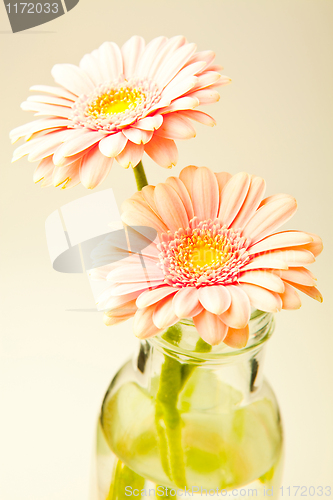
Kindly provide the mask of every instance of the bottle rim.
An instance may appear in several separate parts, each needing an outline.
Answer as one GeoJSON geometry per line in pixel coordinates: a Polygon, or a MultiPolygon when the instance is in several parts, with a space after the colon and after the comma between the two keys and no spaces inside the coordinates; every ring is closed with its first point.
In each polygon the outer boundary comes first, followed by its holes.
{"type": "Polygon", "coordinates": [[[178,328],[180,339],[174,342],[168,332],[170,328],[153,337],[146,340],[153,347],[172,357],[191,363],[207,361],[214,363],[220,363],[230,361],[235,358],[245,354],[252,353],[261,349],[274,332],[275,322],[274,314],[257,310],[253,310],[249,322],[250,336],[247,345],[242,348],[232,348],[223,343],[223,342],[216,346],[210,346],[206,344],[211,350],[201,352],[195,349],[196,343],[200,338],[192,320],[188,319],[180,320],[173,328],[178,328]]]}

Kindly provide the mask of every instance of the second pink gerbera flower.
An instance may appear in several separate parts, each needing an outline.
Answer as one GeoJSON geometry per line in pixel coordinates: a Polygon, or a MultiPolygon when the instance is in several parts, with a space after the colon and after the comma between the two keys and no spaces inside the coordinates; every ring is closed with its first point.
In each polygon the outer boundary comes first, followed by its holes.
{"type": "MultiPolygon", "coordinates": [[[[249,333],[248,326],[252,307],[266,312],[275,312],[281,309],[298,309],[301,304],[297,289],[318,300],[322,300],[313,276],[304,266],[313,262],[322,249],[321,239],[314,234],[298,231],[273,232],[295,213],[297,207],[295,198],[281,193],[264,199],[265,183],[263,179],[242,172],[233,176],[224,172],[215,174],[207,168],[190,166],[182,170],[180,177],[169,177],[167,181],[156,186],[146,186],[123,204],[123,221],[130,226],[151,226],[158,232],[158,238],[143,250],[144,267],[141,256],[134,254],[122,261],[93,270],[93,276],[110,281],[110,286],[100,298],[99,306],[107,311],[105,317],[106,324],[113,324],[134,316],[134,333],[141,338],[147,338],[185,318],[192,318],[201,336],[207,343],[215,345],[223,341],[231,347],[242,347],[246,345],[249,333]]],[[[109,252],[118,251],[110,247],[109,252]]],[[[107,245],[103,250],[107,255],[107,245]]]]}
{"type": "Polygon", "coordinates": [[[176,164],[178,155],[175,139],[190,139],[196,135],[191,120],[212,126],[216,123],[211,116],[195,109],[200,105],[215,102],[220,98],[215,88],[229,83],[230,79],[220,75],[221,67],[214,64],[215,55],[212,51],[196,52],[196,45],[188,42],[183,36],[156,38],[146,45],[142,37],[134,36],[120,48],[115,43],[107,42],[90,54],[85,55],[78,66],[70,64],[57,64],[52,70],[52,74],[59,87],[36,85],[30,89],[44,94],[29,97],[22,105],[23,110],[33,111],[43,118],[14,129],[10,135],[13,143],[23,137],[27,142],[14,151],[13,161],[28,154],[28,160],[40,162],[34,175],[35,182],[41,182],[42,186],[54,185],[68,188],[80,183],[91,189],[100,184],[108,174],[114,159],[125,168],[137,165],[145,152],[160,166],[168,168],[176,164]]]}

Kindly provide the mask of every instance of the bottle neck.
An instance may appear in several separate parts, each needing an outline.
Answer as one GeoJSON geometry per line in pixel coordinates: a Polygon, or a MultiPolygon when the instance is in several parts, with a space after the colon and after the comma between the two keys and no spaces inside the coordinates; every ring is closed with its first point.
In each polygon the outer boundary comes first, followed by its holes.
{"type": "MultiPolygon", "coordinates": [[[[226,389],[222,391],[225,396],[229,388],[238,399],[246,400],[261,388],[263,377],[263,363],[266,343],[274,329],[274,319],[272,314],[254,311],[250,320],[250,336],[247,346],[241,349],[234,349],[222,344],[213,347],[203,341],[199,336],[192,321],[188,320],[180,322],[155,337],[141,343],[140,351],[135,363],[137,367],[140,383],[154,398],[161,384],[161,380],[167,368],[169,372],[169,379],[165,383],[171,385],[177,385],[179,390],[183,388],[190,377],[200,380],[206,380],[208,384],[213,384],[217,379],[220,385],[226,389]]],[[[222,394],[216,394],[217,399],[222,394]]]]}

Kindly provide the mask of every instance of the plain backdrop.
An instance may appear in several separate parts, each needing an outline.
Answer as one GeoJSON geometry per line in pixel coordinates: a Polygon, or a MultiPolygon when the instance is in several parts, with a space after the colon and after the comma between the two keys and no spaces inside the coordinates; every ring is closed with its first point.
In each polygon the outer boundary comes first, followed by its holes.
{"type": "MultiPolygon", "coordinates": [[[[176,176],[186,164],[206,165],[217,171],[247,171],[264,177],[267,182],[267,195],[285,191],[298,199],[298,211],[286,227],[318,233],[324,238],[325,251],[311,268],[317,277],[325,302],[320,304],[305,296],[300,311],[283,311],[278,315],[276,331],[269,344],[265,370],[280,403],[285,428],[286,454],[283,486],[328,486],[333,484],[332,321],[332,198],[333,2],[329,0],[139,0],[134,1],[82,0],[72,11],[46,25],[13,35],[2,2],[0,6],[1,88],[1,165],[0,199],[1,205],[1,349],[0,374],[1,385],[0,438],[0,499],[7,500],[87,500],[95,422],[103,395],[115,371],[130,356],[136,345],[130,321],[112,328],[105,327],[100,313],[68,310],[95,307],[86,275],[59,274],[52,269],[46,245],[44,227],[47,216],[62,205],[88,193],[82,186],[66,191],[34,185],[32,175],[35,167],[24,158],[11,166],[12,147],[7,136],[11,129],[32,119],[32,115],[19,109],[32,84],[53,84],[50,70],[55,63],[65,62],[77,64],[82,56],[107,40],[122,44],[133,34],[141,34],[147,41],[157,36],[183,34],[201,50],[212,49],[234,83],[221,89],[221,101],[204,109],[214,115],[218,124],[213,130],[198,124],[196,139],[179,142],[179,163],[171,173],[176,176]]],[[[114,187],[118,204],[135,191],[134,176],[115,163],[110,175],[98,190],[114,187]]],[[[150,184],[164,181],[168,173],[146,158],[145,163],[150,184]]]]}

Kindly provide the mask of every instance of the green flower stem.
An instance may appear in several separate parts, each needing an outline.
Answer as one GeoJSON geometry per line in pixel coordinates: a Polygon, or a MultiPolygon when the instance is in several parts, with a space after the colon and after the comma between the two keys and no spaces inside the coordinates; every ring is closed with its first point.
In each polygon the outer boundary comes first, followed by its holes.
{"type": "Polygon", "coordinates": [[[168,477],[180,488],[184,488],[186,484],[185,475],[185,468],[181,443],[181,430],[182,422],[177,407],[178,395],[181,389],[182,380],[181,367],[181,363],[165,354],[160,379],[160,384],[156,398],[155,419],[160,441],[160,453],[164,470],[168,477]]]}
{"type": "MultiPolygon", "coordinates": [[[[165,354],[162,367],[159,387],[156,398],[155,420],[160,442],[160,450],[162,465],[166,474],[175,485],[181,488],[185,488],[186,482],[184,456],[181,441],[181,436],[182,422],[180,414],[177,408],[179,394],[187,380],[195,368],[196,365],[184,364],[165,354]]],[[[164,339],[175,345],[179,344],[182,334],[180,325],[174,325],[167,330],[163,336],[164,339]]],[[[199,338],[195,348],[195,352],[210,352],[211,346],[199,338]]]]}
{"type": "Polygon", "coordinates": [[[146,176],[142,162],[140,161],[133,169],[134,174],[138,190],[141,191],[143,187],[147,186],[148,185],[148,181],[146,176]]]}
{"type": "MultiPolygon", "coordinates": [[[[197,342],[195,347],[194,352],[203,353],[210,352],[212,348],[212,346],[204,341],[201,337],[197,342]]],[[[182,388],[189,377],[195,368],[196,366],[192,364],[193,365],[187,364],[183,364],[182,367],[182,388]]]]}
{"type": "Polygon", "coordinates": [[[113,477],[108,495],[106,500],[126,500],[127,498],[125,490],[126,486],[132,486],[132,489],[138,489],[140,493],[143,488],[144,490],[145,479],[141,476],[137,474],[129,468],[119,460],[116,465],[113,477]]]}

